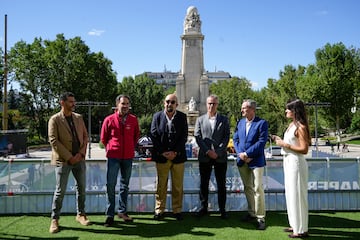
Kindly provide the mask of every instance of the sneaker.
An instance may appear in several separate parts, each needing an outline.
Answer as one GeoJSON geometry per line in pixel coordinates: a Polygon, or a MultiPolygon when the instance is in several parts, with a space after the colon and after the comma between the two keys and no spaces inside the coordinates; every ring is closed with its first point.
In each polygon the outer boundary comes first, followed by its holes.
{"type": "Polygon", "coordinates": [[[90,219],[89,221],[85,214],[78,214],[76,217],[76,221],[78,222],[82,225],[86,226],[91,225],[90,219]]]}
{"type": "Polygon", "coordinates": [[[260,219],[259,218],[257,222],[258,222],[257,230],[265,230],[266,229],[266,225],[264,220],[260,219]]]}
{"type": "Polygon", "coordinates": [[[52,219],[51,224],[49,230],[50,233],[55,233],[59,232],[59,224],[58,219],[52,219]]]}
{"type": "Polygon", "coordinates": [[[113,225],[114,223],[114,218],[112,217],[107,217],[105,222],[104,225],[105,227],[109,227],[113,225]]]}
{"type": "Polygon", "coordinates": [[[121,218],[126,222],[133,222],[133,220],[130,216],[129,217],[127,213],[118,213],[118,217],[121,218]]]}

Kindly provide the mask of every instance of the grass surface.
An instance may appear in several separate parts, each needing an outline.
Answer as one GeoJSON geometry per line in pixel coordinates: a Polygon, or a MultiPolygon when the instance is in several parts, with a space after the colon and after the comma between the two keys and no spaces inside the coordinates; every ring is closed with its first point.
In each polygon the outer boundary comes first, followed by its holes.
{"type": "MultiPolygon", "coordinates": [[[[154,221],[151,214],[142,214],[132,213],[131,215],[134,219],[134,223],[125,223],[117,218],[114,226],[107,228],[102,225],[106,217],[102,215],[89,215],[89,219],[94,223],[90,226],[83,226],[76,222],[74,215],[63,215],[60,220],[60,232],[55,234],[48,233],[50,222],[49,216],[38,215],[28,216],[23,215],[11,216],[0,216],[0,239],[65,239],[63,240],[92,239],[108,240],[115,239],[177,239],[181,240],[198,239],[254,239],[259,240],[263,239],[274,240],[289,239],[287,233],[283,232],[283,228],[287,227],[287,215],[283,212],[268,212],[266,217],[267,229],[264,231],[255,230],[255,223],[246,223],[239,221],[245,212],[230,212],[230,218],[226,220],[222,220],[218,214],[214,213],[199,219],[188,213],[184,214],[184,221],[177,221],[169,215],[162,221],[154,221]]],[[[310,239],[360,239],[360,212],[311,212],[309,219],[309,227],[310,239]]]]}

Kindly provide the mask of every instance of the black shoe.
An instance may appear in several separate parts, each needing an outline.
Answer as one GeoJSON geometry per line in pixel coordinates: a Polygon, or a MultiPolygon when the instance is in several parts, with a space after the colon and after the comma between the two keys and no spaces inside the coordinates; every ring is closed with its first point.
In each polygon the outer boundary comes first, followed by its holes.
{"type": "Polygon", "coordinates": [[[201,208],[196,214],[197,217],[202,217],[208,214],[208,212],[206,208],[201,208]]]}
{"type": "Polygon", "coordinates": [[[176,219],[176,220],[180,221],[183,220],[183,217],[181,213],[175,213],[174,216],[176,219]]]}
{"type": "Polygon", "coordinates": [[[248,213],[242,218],[243,223],[244,222],[251,222],[255,220],[257,218],[252,216],[248,213]]]}
{"type": "Polygon", "coordinates": [[[265,230],[266,229],[266,225],[264,220],[260,219],[257,220],[258,224],[257,230],[265,230]]]}
{"type": "Polygon", "coordinates": [[[228,216],[227,212],[223,211],[225,212],[221,212],[221,216],[220,214],[221,219],[225,219],[224,220],[229,218],[229,214],[228,216]]]}
{"type": "Polygon", "coordinates": [[[155,219],[153,220],[160,220],[164,219],[164,213],[157,213],[159,214],[155,214],[153,218],[155,219]]]}
{"type": "Polygon", "coordinates": [[[109,227],[113,225],[114,223],[114,218],[112,217],[107,217],[105,222],[104,225],[105,227],[109,227]]]}

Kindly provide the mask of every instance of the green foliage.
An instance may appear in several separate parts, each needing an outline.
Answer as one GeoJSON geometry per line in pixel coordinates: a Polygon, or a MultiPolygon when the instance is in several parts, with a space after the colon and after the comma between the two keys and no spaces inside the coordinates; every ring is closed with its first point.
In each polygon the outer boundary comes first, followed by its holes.
{"type": "Polygon", "coordinates": [[[349,130],[350,133],[356,133],[356,134],[360,133],[360,112],[358,111],[353,115],[351,124],[349,130]]]}
{"type": "Polygon", "coordinates": [[[235,118],[237,122],[242,116],[241,113],[241,105],[244,99],[251,98],[253,97],[253,90],[251,89],[251,85],[250,81],[245,78],[234,77],[229,80],[225,80],[219,81],[210,85],[210,93],[219,96],[219,104],[218,111],[226,115],[230,118],[235,118]]]}
{"type": "Polygon", "coordinates": [[[324,109],[325,114],[323,115],[329,120],[335,123],[336,129],[338,130],[346,125],[346,119],[349,119],[350,112],[353,102],[354,90],[357,82],[360,81],[357,74],[359,67],[357,61],[356,63],[355,51],[346,48],[342,43],[332,45],[326,44],[324,48],[319,49],[315,52],[316,60],[316,68],[317,80],[316,85],[321,86],[316,88],[314,99],[323,102],[330,102],[331,106],[332,107],[324,109]]]}
{"type": "Polygon", "coordinates": [[[119,94],[125,94],[130,96],[131,100],[132,112],[138,116],[140,116],[154,113],[155,112],[161,110],[162,106],[162,101],[164,98],[164,91],[161,85],[156,84],[155,80],[148,78],[146,74],[144,74],[135,77],[135,79],[130,76],[128,77],[124,77],[121,83],[118,83],[118,88],[117,90],[119,94]]]}
{"type": "Polygon", "coordinates": [[[141,136],[147,135],[149,134],[152,120],[152,114],[146,114],[144,115],[143,115],[138,118],[141,131],[141,136]]]}
{"type": "MultiPolygon", "coordinates": [[[[109,102],[115,100],[117,82],[115,72],[111,69],[112,62],[104,57],[103,53],[92,53],[87,45],[78,37],[69,40],[65,39],[63,34],[59,34],[54,41],[40,39],[36,37],[31,45],[23,41],[18,41],[10,51],[9,56],[9,72],[11,72],[11,81],[17,82],[20,87],[20,102],[18,108],[23,115],[30,120],[28,127],[31,128],[30,132],[35,133],[41,137],[47,136],[47,122],[49,118],[54,112],[59,111],[59,98],[60,94],[66,91],[71,91],[75,94],[77,101],[92,101],[109,102]]],[[[94,109],[91,116],[97,119],[101,119],[104,111],[96,111],[99,109],[94,109]]],[[[86,120],[87,109],[79,108],[82,112],[86,120]]]]}

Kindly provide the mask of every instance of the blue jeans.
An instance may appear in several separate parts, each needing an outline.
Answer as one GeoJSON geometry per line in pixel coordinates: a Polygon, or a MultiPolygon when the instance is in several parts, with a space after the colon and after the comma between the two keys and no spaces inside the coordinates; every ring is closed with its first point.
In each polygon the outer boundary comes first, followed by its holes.
{"type": "Polygon", "coordinates": [[[76,198],[77,214],[85,214],[85,199],[86,193],[85,189],[86,185],[86,166],[85,161],[81,161],[73,165],[68,165],[56,166],[55,169],[56,187],[53,198],[52,206],[51,219],[59,219],[63,201],[64,195],[66,191],[69,175],[71,171],[75,179],[76,187],[76,198]]]}
{"type": "Polygon", "coordinates": [[[109,217],[114,217],[115,213],[115,187],[116,187],[119,170],[121,174],[120,181],[119,202],[119,206],[118,213],[125,213],[126,211],[128,194],[129,188],[128,186],[131,175],[132,169],[132,159],[126,159],[108,158],[107,163],[107,195],[108,199],[106,212],[105,214],[109,217]]]}

